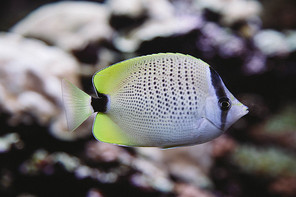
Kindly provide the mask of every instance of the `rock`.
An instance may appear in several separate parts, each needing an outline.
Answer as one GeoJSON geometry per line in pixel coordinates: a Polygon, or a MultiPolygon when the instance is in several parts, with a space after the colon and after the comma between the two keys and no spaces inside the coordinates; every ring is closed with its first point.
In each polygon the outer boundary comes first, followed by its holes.
{"type": "Polygon", "coordinates": [[[147,19],[139,26],[123,34],[117,34],[114,38],[114,43],[115,47],[121,51],[131,53],[136,52],[142,42],[151,40],[157,37],[169,37],[175,35],[185,34],[201,26],[201,21],[198,14],[197,16],[191,15],[176,15],[178,9],[172,5],[169,1],[165,0],[153,1],[149,1],[145,0],[141,5],[142,7],[137,9],[145,10],[144,13],[147,12],[147,19]]]}
{"type": "Polygon", "coordinates": [[[275,144],[294,150],[296,150],[296,134],[295,129],[296,131],[296,125],[295,121],[296,117],[296,105],[294,104],[288,104],[288,105],[284,107],[279,112],[272,114],[274,115],[269,116],[269,118],[263,122],[253,127],[249,133],[255,140],[263,142],[272,142],[275,144]]]}
{"type": "Polygon", "coordinates": [[[196,6],[198,6],[200,10],[201,9],[209,9],[217,13],[218,13],[223,16],[222,17],[221,22],[226,25],[231,25],[237,22],[242,21],[246,21],[251,20],[254,18],[258,17],[261,12],[262,8],[260,3],[256,1],[252,0],[231,0],[227,1],[213,0],[198,0],[194,2],[196,2],[196,6]]]}
{"type": "Polygon", "coordinates": [[[18,134],[16,133],[10,133],[0,137],[0,154],[8,152],[13,146],[19,149],[21,149],[23,147],[23,143],[20,138],[18,134]]]}
{"type": "Polygon", "coordinates": [[[291,197],[296,195],[296,178],[294,177],[281,177],[283,178],[279,178],[272,183],[269,188],[269,190],[273,193],[279,194],[280,196],[284,196],[291,197]]]}
{"type": "Polygon", "coordinates": [[[245,51],[244,45],[245,45],[242,39],[230,33],[229,32],[226,28],[222,28],[216,24],[214,23],[208,22],[202,27],[203,36],[199,38],[198,47],[202,49],[211,58],[214,54],[216,48],[217,50],[219,55],[224,58],[228,58],[241,56],[245,51]]]}
{"type": "Polygon", "coordinates": [[[113,15],[125,16],[129,16],[133,18],[138,17],[143,14],[144,10],[145,12],[144,3],[146,1],[132,0],[127,1],[117,0],[109,0],[108,2],[107,0],[106,6],[109,7],[113,15]]]}
{"type": "Polygon", "coordinates": [[[296,31],[294,30],[288,30],[290,31],[286,31],[286,40],[289,46],[291,52],[295,52],[296,50],[296,31]]]}
{"type": "Polygon", "coordinates": [[[213,197],[215,196],[206,191],[204,191],[197,187],[195,187],[189,184],[184,184],[180,183],[182,184],[176,184],[175,191],[176,189],[177,197],[213,197]]]}
{"type": "Polygon", "coordinates": [[[200,170],[206,174],[208,173],[211,167],[213,160],[211,153],[212,151],[212,146],[211,141],[210,143],[206,143],[193,146],[175,148],[173,149],[164,150],[163,152],[164,160],[167,165],[171,165],[169,164],[174,162],[179,163],[187,163],[193,166],[200,168],[200,170]]]}
{"type": "Polygon", "coordinates": [[[254,175],[259,176],[271,177],[272,178],[289,176],[296,177],[296,172],[295,168],[296,164],[296,155],[286,151],[282,149],[274,147],[260,148],[255,146],[247,145],[240,145],[231,156],[233,163],[237,166],[244,172],[254,175]]]}
{"type": "Polygon", "coordinates": [[[266,63],[267,57],[261,51],[257,51],[255,50],[252,54],[247,56],[244,67],[244,72],[249,75],[255,74],[259,74],[263,73],[267,70],[266,63]]]}
{"type": "Polygon", "coordinates": [[[28,124],[32,122],[36,122],[41,125],[46,126],[50,126],[55,136],[64,139],[74,139],[79,136],[89,135],[90,132],[81,127],[81,132],[74,133],[66,132],[67,128],[64,113],[62,108],[61,87],[61,82],[62,78],[66,78],[74,83],[78,84],[78,64],[73,57],[56,47],[49,47],[42,42],[37,40],[24,38],[18,35],[9,33],[0,33],[0,90],[1,94],[0,99],[0,106],[5,112],[10,114],[11,117],[9,121],[11,125],[17,125],[21,123],[28,124]]]}
{"type": "Polygon", "coordinates": [[[165,193],[172,192],[173,188],[173,182],[169,179],[169,175],[167,169],[161,164],[163,163],[152,162],[146,158],[138,157],[132,163],[132,167],[139,172],[139,173],[132,176],[131,179],[131,183],[135,186],[145,189],[152,189],[158,191],[164,192],[165,193]]]}
{"type": "Polygon", "coordinates": [[[83,63],[79,72],[82,76],[92,76],[96,71],[106,67],[115,62],[116,53],[113,50],[111,39],[114,33],[112,28],[109,24],[110,10],[106,5],[93,2],[62,1],[61,2],[46,4],[35,10],[29,15],[12,27],[10,31],[26,37],[38,39],[43,41],[49,45],[53,45],[73,54],[76,59],[80,62],[83,63]]]}
{"type": "Polygon", "coordinates": [[[67,51],[84,48],[88,44],[91,42],[97,42],[106,39],[110,39],[112,35],[112,30],[108,24],[109,13],[105,6],[92,2],[59,2],[45,5],[32,12],[29,16],[17,23],[11,30],[13,32],[25,36],[40,39],[46,42],[59,47],[67,51]]]}
{"type": "Polygon", "coordinates": [[[214,140],[213,139],[212,145],[213,143],[212,153],[213,157],[218,158],[224,157],[233,152],[235,149],[237,145],[237,143],[231,138],[226,135],[223,135],[218,138],[214,140]]]}
{"type": "Polygon", "coordinates": [[[103,183],[115,183],[119,178],[124,176],[128,173],[128,169],[123,166],[119,166],[116,168],[112,168],[105,171],[92,167],[85,165],[81,159],[67,153],[62,152],[58,152],[50,153],[45,150],[39,149],[33,153],[33,155],[20,166],[20,172],[25,175],[35,176],[44,174],[50,176],[56,176],[61,173],[59,168],[57,164],[59,164],[62,168],[65,173],[75,175],[75,179],[82,180],[88,178],[96,182],[103,183]]]}
{"type": "Polygon", "coordinates": [[[92,141],[87,144],[86,151],[86,156],[93,161],[98,162],[118,162],[122,164],[130,164],[133,158],[132,158],[130,154],[121,147],[116,145],[101,142],[97,141],[92,141]]]}
{"type": "Polygon", "coordinates": [[[158,164],[160,168],[166,168],[162,170],[170,174],[176,179],[183,182],[187,182],[192,184],[197,187],[206,188],[211,188],[212,184],[208,176],[209,171],[212,165],[212,157],[211,150],[212,152],[212,147],[211,143],[207,143],[196,146],[176,148],[164,150],[161,150],[157,148],[137,148],[138,153],[143,157],[148,159],[153,162],[158,164]]]}
{"type": "Polygon", "coordinates": [[[97,189],[92,188],[92,190],[91,188],[87,194],[87,197],[104,197],[101,192],[97,189]]]}
{"type": "Polygon", "coordinates": [[[273,30],[263,30],[259,32],[254,36],[254,43],[265,55],[270,56],[283,56],[287,55],[290,51],[288,43],[287,43],[285,35],[283,33],[273,30]]]}

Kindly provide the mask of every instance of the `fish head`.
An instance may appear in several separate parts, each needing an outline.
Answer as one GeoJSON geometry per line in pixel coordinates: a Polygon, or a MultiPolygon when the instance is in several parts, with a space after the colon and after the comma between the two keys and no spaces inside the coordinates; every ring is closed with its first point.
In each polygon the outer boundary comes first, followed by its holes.
{"type": "Polygon", "coordinates": [[[248,113],[248,108],[236,99],[224,85],[224,88],[225,96],[221,97],[219,97],[215,94],[213,94],[206,99],[205,110],[205,117],[209,122],[209,123],[214,125],[216,127],[221,130],[221,132],[225,131],[233,124],[242,117],[248,113]]]}

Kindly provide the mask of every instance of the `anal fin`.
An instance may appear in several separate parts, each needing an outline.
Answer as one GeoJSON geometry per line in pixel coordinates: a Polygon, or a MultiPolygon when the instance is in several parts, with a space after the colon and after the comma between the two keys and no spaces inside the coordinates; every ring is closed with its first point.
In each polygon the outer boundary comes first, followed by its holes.
{"type": "Polygon", "coordinates": [[[96,139],[100,141],[115,144],[128,146],[132,146],[133,145],[132,143],[124,133],[124,132],[108,115],[103,113],[98,113],[95,119],[93,127],[93,134],[96,139]]]}

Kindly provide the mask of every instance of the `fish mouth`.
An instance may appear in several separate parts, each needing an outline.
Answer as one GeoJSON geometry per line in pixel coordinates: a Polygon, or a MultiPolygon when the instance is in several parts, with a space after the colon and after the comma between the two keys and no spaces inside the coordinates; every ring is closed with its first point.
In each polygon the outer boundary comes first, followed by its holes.
{"type": "Polygon", "coordinates": [[[247,107],[245,106],[244,105],[244,110],[242,110],[234,116],[231,117],[232,120],[228,122],[223,122],[221,123],[221,127],[220,129],[225,131],[227,130],[240,119],[244,116],[249,113],[249,111],[247,107]]]}
{"type": "Polygon", "coordinates": [[[249,110],[247,106],[244,113],[242,113],[242,117],[249,113],[249,110]]]}

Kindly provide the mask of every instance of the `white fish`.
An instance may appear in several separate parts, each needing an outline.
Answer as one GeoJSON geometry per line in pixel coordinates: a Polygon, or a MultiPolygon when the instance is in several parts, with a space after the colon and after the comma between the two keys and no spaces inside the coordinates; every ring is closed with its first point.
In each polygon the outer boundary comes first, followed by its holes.
{"type": "Polygon", "coordinates": [[[96,73],[93,77],[93,83],[98,97],[91,97],[66,80],[63,80],[63,95],[69,129],[74,130],[92,114],[97,113],[93,126],[93,133],[96,139],[105,142],[128,146],[151,146],[164,148],[200,144],[211,140],[219,136],[241,117],[248,113],[248,108],[238,101],[225,86],[220,77],[207,63],[188,55],[168,53],[162,53],[133,58],[113,65],[96,73]]]}

